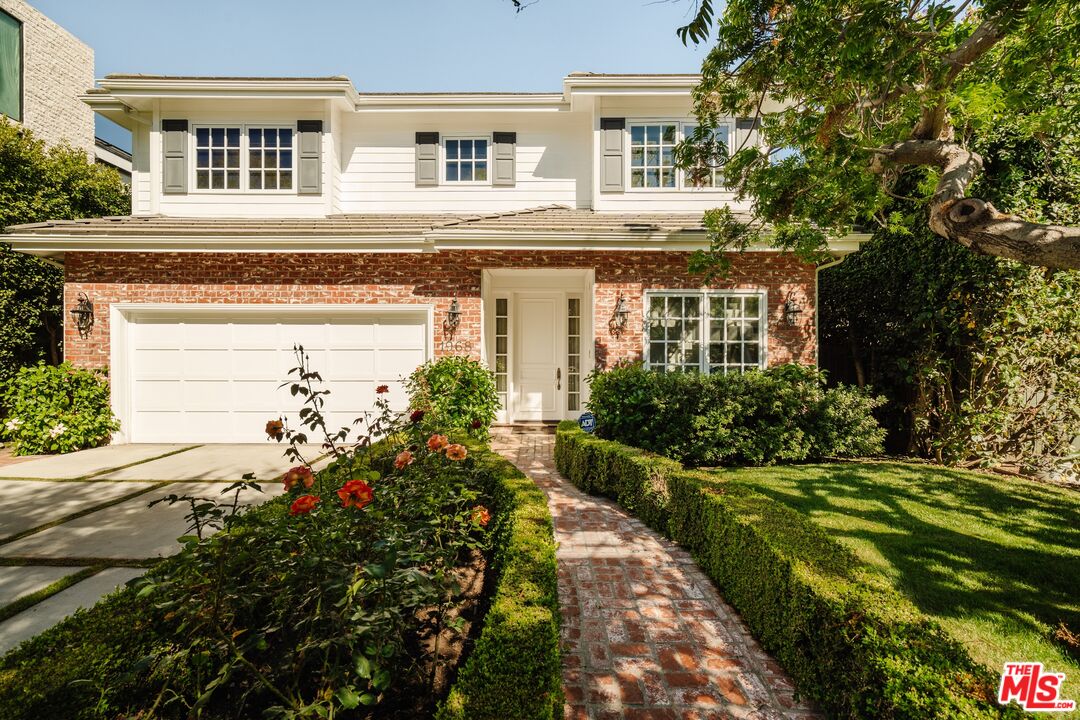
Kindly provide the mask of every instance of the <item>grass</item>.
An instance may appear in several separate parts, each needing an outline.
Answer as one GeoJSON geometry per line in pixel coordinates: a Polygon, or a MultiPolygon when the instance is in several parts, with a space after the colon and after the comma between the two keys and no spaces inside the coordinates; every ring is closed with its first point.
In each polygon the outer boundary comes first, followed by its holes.
{"type": "Polygon", "coordinates": [[[1050,639],[1062,621],[1074,633],[1080,632],[1080,493],[1012,479],[928,466],[897,463],[847,463],[797,466],[712,470],[713,478],[747,486],[801,512],[854,553],[874,572],[885,578],[967,647],[973,658],[997,672],[1007,660],[1041,661],[1050,670],[1066,673],[1064,698],[1080,700],[1080,654],[1050,639]]]}

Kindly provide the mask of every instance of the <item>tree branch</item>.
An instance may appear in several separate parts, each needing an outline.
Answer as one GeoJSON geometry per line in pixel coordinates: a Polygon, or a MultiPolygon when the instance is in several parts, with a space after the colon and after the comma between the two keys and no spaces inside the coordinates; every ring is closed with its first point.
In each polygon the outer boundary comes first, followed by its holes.
{"type": "Polygon", "coordinates": [[[942,173],[930,203],[929,225],[936,234],[959,243],[976,252],[1056,269],[1080,269],[1080,228],[1029,222],[998,211],[990,204],[980,199],[965,197],[966,189],[982,170],[983,162],[979,155],[954,142],[939,140],[910,140],[874,150],[870,170],[880,174],[888,164],[920,165],[938,167],[942,173]]]}

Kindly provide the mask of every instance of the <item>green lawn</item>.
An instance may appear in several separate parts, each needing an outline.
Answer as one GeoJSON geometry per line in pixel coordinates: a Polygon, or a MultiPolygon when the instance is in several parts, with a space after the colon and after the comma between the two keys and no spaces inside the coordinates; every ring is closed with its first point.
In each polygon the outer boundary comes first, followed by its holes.
{"type": "Polygon", "coordinates": [[[1080,701],[1080,659],[1048,639],[1061,622],[1080,635],[1080,493],[1024,481],[922,465],[894,463],[831,464],[714,470],[718,479],[747,485],[804,513],[891,582],[968,647],[973,657],[999,672],[1004,661],[1042,661],[1048,670],[1067,673],[1064,697],[1080,701]]]}

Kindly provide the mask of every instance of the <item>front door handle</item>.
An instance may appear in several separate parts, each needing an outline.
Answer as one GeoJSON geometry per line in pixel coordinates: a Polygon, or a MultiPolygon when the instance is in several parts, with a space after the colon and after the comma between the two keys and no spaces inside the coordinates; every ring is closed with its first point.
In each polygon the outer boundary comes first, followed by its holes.
{"type": "Polygon", "coordinates": [[[561,367],[556,369],[556,389],[559,390],[561,389],[561,367]]]}

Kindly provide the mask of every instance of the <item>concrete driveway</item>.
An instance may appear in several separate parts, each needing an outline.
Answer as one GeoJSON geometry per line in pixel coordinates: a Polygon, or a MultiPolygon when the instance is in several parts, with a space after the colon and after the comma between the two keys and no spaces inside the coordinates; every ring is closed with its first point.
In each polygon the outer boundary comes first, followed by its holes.
{"type": "MultiPolygon", "coordinates": [[[[283,457],[286,445],[271,443],[256,445],[201,445],[139,444],[111,446],[64,455],[30,460],[0,467],[0,619],[0,654],[80,608],[89,606],[121,584],[141,575],[145,568],[180,548],[175,539],[186,532],[187,504],[147,506],[151,501],[170,494],[216,498],[230,484],[253,472],[264,493],[248,491],[241,496],[244,504],[257,504],[282,493],[279,477],[293,464],[283,457]]],[[[303,447],[305,457],[318,458],[318,446],[303,447]]]]}

